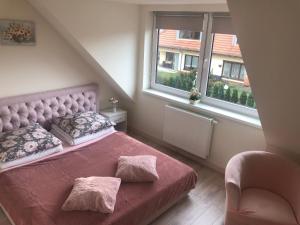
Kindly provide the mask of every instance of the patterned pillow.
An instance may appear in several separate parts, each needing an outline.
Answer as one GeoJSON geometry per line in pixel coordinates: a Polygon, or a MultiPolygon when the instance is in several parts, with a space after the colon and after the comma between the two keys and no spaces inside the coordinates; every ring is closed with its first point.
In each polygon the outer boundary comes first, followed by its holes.
{"type": "Polygon", "coordinates": [[[62,117],[54,118],[53,121],[55,125],[56,125],[62,130],[73,138],[75,139],[88,135],[96,133],[102,130],[110,127],[114,124],[108,119],[102,116],[97,113],[92,111],[87,111],[89,112],[83,112],[77,113],[73,115],[67,115],[62,117]]]}
{"type": "Polygon", "coordinates": [[[2,164],[6,163],[39,153],[41,153],[59,146],[61,145],[61,141],[54,136],[43,128],[37,123],[24,128],[21,128],[16,130],[0,133],[0,163],[2,164]]]}

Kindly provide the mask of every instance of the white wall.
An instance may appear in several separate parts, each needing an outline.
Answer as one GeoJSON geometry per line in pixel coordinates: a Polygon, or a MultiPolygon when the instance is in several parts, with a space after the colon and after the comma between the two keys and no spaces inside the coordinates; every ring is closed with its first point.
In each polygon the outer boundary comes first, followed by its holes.
{"type": "Polygon", "coordinates": [[[228,0],[229,5],[233,19],[233,24],[236,30],[247,71],[257,105],[265,135],[267,143],[270,147],[293,151],[299,154],[300,150],[300,125],[299,121],[300,109],[299,93],[300,77],[299,71],[300,47],[300,31],[298,23],[300,20],[300,1],[296,0],[285,1],[279,0],[228,0]]]}
{"type": "MultiPolygon", "coordinates": [[[[51,11],[60,22],[67,28],[66,33],[71,35],[70,43],[78,45],[82,47],[103,66],[110,75],[117,80],[122,87],[129,86],[126,90],[132,93],[133,89],[137,90],[135,103],[129,101],[123,102],[129,112],[129,125],[134,128],[154,137],[162,139],[164,107],[168,102],[145,94],[141,90],[149,85],[151,58],[151,49],[152,27],[151,10],[208,11],[212,10],[216,11],[227,9],[225,5],[210,5],[152,6],[144,7],[140,17],[138,6],[115,3],[105,3],[95,0],[91,0],[91,5],[85,4],[79,0],[54,0],[50,1],[37,0],[47,6],[47,12],[51,11]],[[141,49],[138,55],[137,49],[141,49]]],[[[0,0],[7,5],[5,10],[0,9],[1,15],[18,17],[22,19],[34,19],[37,23],[38,33],[37,37],[38,43],[37,47],[1,47],[0,58],[5,58],[2,54],[2,48],[9,54],[12,49],[16,48],[15,53],[11,55],[5,63],[11,65],[11,61],[16,60],[20,64],[25,65],[27,69],[10,68],[4,70],[16,78],[9,83],[15,89],[8,95],[41,90],[51,89],[55,86],[71,86],[75,83],[83,83],[104,76],[100,73],[95,73],[77,54],[74,50],[69,47],[63,39],[52,30],[46,22],[33,12],[29,6],[20,0],[0,0]],[[14,85],[20,74],[20,70],[29,77],[22,78],[22,84],[14,85]],[[25,7],[26,15],[21,15],[19,10],[25,7]],[[13,15],[7,7],[12,8],[16,11],[13,15]],[[22,59],[29,62],[22,64],[22,59]],[[26,57],[31,53],[32,57],[26,57]],[[9,2],[15,3],[10,6],[9,2]],[[36,81],[35,85],[31,84],[36,81]]],[[[209,162],[221,168],[225,167],[226,163],[231,156],[239,152],[250,149],[263,149],[265,145],[262,130],[241,124],[225,118],[218,117],[219,123],[216,127],[213,139],[211,156],[209,162]]],[[[102,85],[106,96],[112,95],[109,88],[105,89],[106,85],[102,85]]],[[[51,22],[57,24],[52,17],[51,22]]],[[[61,27],[55,27],[62,32],[61,27]]],[[[7,77],[4,79],[12,79],[7,77]]]]}
{"type": "MultiPolygon", "coordinates": [[[[151,53],[152,23],[151,10],[165,10],[196,11],[194,10],[204,11],[217,10],[226,11],[227,7],[223,5],[214,6],[210,5],[192,6],[147,6],[143,7],[141,15],[140,52],[140,65],[138,77],[139,77],[136,102],[133,104],[128,103],[126,106],[129,111],[129,125],[136,130],[140,131],[156,138],[162,140],[164,116],[164,106],[170,102],[146,94],[142,92],[143,88],[149,87],[149,80],[151,68],[151,53]]],[[[262,129],[249,126],[221,117],[215,117],[220,122],[216,125],[212,144],[211,155],[208,161],[216,167],[224,169],[228,160],[235,154],[247,150],[261,150],[265,149],[265,141],[262,129]]]]}
{"type": "Polygon", "coordinates": [[[36,38],[37,42],[35,46],[6,46],[0,45],[0,97],[13,96],[22,94],[62,88],[85,84],[93,82],[100,83],[101,107],[107,106],[107,99],[115,94],[103,79],[97,75],[95,71],[82,59],[56,31],[52,29],[50,25],[24,0],[0,0],[0,18],[30,20],[35,22],[36,28],[36,38]]]}
{"type": "Polygon", "coordinates": [[[31,4],[39,10],[56,29],[60,31],[73,45],[89,61],[99,70],[99,75],[105,77],[112,86],[116,86],[120,93],[129,99],[133,99],[135,94],[138,54],[138,50],[139,6],[127,4],[106,2],[97,0],[89,0],[88,2],[80,0],[28,0],[31,4]]]}

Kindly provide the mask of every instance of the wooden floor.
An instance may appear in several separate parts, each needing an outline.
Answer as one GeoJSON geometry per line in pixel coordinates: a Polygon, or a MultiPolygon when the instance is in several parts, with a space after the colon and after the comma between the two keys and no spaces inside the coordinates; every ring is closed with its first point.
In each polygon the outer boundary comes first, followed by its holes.
{"type": "Polygon", "coordinates": [[[224,182],[224,175],[214,171],[198,163],[178,154],[170,149],[158,145],[142,137],[133,134],[129,134],[133,137],[177,159],[194,168],[198,175],[198,181],[196,187],[190,192],[188,196],[180,201],[157,219],[150,225],[222,225],[224,218],[225,195],[224,182]]]}
{"type": "MultiPolygon", "coordinates": [[[[136,135],[131,135],[149,145],[191,166],[198,174],[198,181],[195,189],[190,192],[188,196],[180,201],[157,219],[150,225],[223,225],[223,218],[225,199],[224,180],[224,176],[208,168],[201,165],[166,148],[157,145],[150,141],[136,135]]],[[[10,225],[9,221],[6,218],[0,209],[0,225],[10,225]]]]}

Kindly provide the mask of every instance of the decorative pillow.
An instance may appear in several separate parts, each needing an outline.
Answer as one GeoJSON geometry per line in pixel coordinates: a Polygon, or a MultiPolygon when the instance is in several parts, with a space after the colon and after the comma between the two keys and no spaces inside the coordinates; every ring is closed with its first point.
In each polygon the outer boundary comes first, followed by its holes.
{"type": "Polygon", "coordinates": [[[120,187],[121,179],[112,177],[88,177],[86,178],[79,178],[75,179],[75,182],[72,190],[66,201],[63,203],[62,209],[66,211],[79,210],[87,210],[100,212],[105,213],[113,213],[116,200],[116,196],[120,187]]]}
{"type": "Polygon", "coordinates": [[[75,139],[78,138],[91,134],[96,133],[106,128],[113,126],[113,123],[108,119],[102,116],[97,113],[92,111],[87,111],[89,112],[80,112],[73,115],[67,115],[62,117],[54,118],[53,121],[55,125],[56,125],[66,133],[71,136],[71,138],[75,139]]]}
{"type": "Polygon", "coordinates": [[[53,124],[51,126],[51,133],[53,134],[61,140],[69,144],[70,145],[78,145],[95,139],[99,139],[115,132],[115,130],[113,126],[110,127],[99,131],[99,132],[91,134],[89,134],[85,136],[73,139],[69,134],[65,133],[61,128],[60,129],[57,125],[53,124]]]}
{"type": "Polygon", "coordinates": [[[159,177],[156,170],[156,158],[155,156],[147,155],[141,155],[137,156],[120,156],[118,162],[118,166],[116,174],[116,177],[118,177],[122,179],[122,181],[129,182],[149,182],[154,181],[159,179],[159,177]]]}
{"type": "Polygon", "coordinates": [[[2,168],[11,166],[16,165],[19,163],[24,163],[30,161],[35,160],[40,157],[48,155],[58,151],[62,150],[61,141],[55,137],[55,136],[48,132],[37,123],[28,126],[28,127],[18,129],[6,132],[0,133],[0,167],[2,168]]]}

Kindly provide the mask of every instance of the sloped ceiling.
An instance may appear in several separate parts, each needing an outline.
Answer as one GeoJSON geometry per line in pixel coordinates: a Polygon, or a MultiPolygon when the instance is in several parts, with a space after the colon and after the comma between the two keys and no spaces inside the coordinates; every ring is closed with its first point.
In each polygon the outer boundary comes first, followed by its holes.
{"type": "Polygon", "coordinates": [[[300,151],[300,74],[299,70],[300,48],[300,30],[298,22],[300,19],[300,1],[296,0],[283,1],[281,0],[228,0],[228,5],[233,19],[233,23],[238,36],[241,49],[256,102],[267,143],[270,147],[296,151],[300,151]]]}
{"type": "Polygon", "coordinates": [[[135,95],[138,56],[139,20],[139,7],[134,5],[115,3],[96,0],[89,0],[88,5],[85,1],[77,0],[27,0],[31,5],[36,8],[45,19],[56,28],[57,31],[67,39],[70,44],[98,71],[99,76],[103,76],[118,93],[126,99],[133,100],[135,95]]]}

